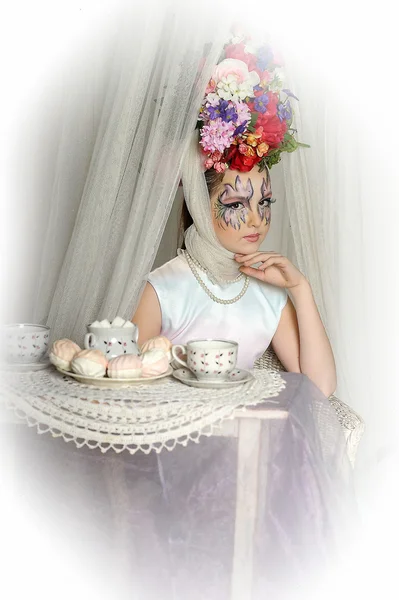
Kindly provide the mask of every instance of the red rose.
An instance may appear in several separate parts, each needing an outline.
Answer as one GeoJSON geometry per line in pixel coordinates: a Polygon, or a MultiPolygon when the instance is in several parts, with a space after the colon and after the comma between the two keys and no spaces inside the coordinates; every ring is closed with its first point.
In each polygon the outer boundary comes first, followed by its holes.
{"type": "Polygon", "coordinates": [[[273,116],[277,114],[277,106],[279,102],[279,98],[278,95],[272,92],[267,92],[267,95],[269,99],[269,101],[266,108],[266,112],[262,114],[268,116],[273,116]]]}
{"type": "Polygon", "coordinates": [[[287,130],[287,125],[285,120],[281,122],[277,115],[269,115],[265,114],[260,114],[257,121],[256,126],[263,128],[262,137],[262,141],[267,143],[271,148],[278,148],[280,144],[283,140],[285,134],[287,130]]]}
{"type": "Polygon", "coordinates": [[[253,157],[248,157],[240,153],[237,145],[232,145],[226,152],[225,160],[230,163],[229,166],[230,169],[239,171],[243,172],[247,172],[251,170],[258,162],[262,159],[256,155],[253,157]]]}
{"type": "Polygon", "coordinates": [[[257,57],[253,54],[246,53],[244,49],[245,44],[246,43],[242,42],[238,44],[231,44],[225,48],[225,52],[226,58],[228,58],[240,60],[247,64],[249,72],[255,70],[256,65],[257,61],[257,57]]]}

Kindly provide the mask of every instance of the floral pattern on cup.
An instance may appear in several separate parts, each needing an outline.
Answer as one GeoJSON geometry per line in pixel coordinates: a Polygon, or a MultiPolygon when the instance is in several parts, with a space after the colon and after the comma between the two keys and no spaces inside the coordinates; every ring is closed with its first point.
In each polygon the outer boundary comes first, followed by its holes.
{"type": "Polygon", "coordinates": [[[187,343],[186,346],[180,345],[173,346],[172,351],[172,355],[176,361],[189,369],[199,379],[216,380],[227,379],[234,370],[236,366],[238,346],[237,342],[226,340],[194,340],[187,343]],[[180,359],[176,354],[179,348],[187,355],[187,362],[180,359]]]}
{"type": "Polygon", "coordinates": [[[45,326],[33,324],[11,324],[2,328],[5,344],[3,344],[4,352],[4,357],[8,362],[26,364],[39,362],[45,354],[48,348],[50,329],[45,326]]]}
{"type": "Polygon", "coordinates": [[[138,338],[138,328],[135,324],[134,328],[112,327],[103,328],[88,326],[88,332],[85,336],[84,345],[86,349],[96,349],[101,351],[109,359],[126,354],[132,354],[139,355],[140,353],[137,342],[138,338]]]}

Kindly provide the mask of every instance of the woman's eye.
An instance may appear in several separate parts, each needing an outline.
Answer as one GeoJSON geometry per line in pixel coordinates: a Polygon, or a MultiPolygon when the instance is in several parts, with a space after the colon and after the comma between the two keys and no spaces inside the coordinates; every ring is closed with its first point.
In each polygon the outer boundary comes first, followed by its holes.
{"type": "Polygon", "coordinates": [[[238,202],[230,204],[229,203],[228,208],[230,208],[236,210],[242,207],[243,206],[242,203],[238,202]]]}
{"type": "Polygon", "coordinates": [[[270,204],[272,202],[272,198],[264,198],[266,199],[262,199],[259,203],[260,206],[265,206],[266,204],[270,204]]]}

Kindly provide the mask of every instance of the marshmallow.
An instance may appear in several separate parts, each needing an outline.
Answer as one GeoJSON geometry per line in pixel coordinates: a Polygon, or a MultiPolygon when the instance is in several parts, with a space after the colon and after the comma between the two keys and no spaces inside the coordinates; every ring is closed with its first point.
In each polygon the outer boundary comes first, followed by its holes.
{"type": "Polygon", "coordinates": [[[49,358],[52,364],[64,370],[69,371],[71,370],[71,362],[75,355],[81,351],[81,349],[77,344],[72,341],[68,339],[62,339],[56,341],[53,343],[49,353],[49,358]]]}
{"type": "Polygon", "coordinates": [[[169,366],[169,360],[166,354],[163,350],[157,349],[151,349],[142,354],[142,378],[155,376],[160,375],[166,372],[169,366]]]}
{"type": "Polygon", "coordinates": [[[91,377],[101,377],[105,375],[108,362],[103,353],[99,350],[83,350],[75,355],[71,362],[71,368],[74,373],[91,377]]]}
{"type": "Polygon", "coordinates": [[[143,344],[141,348],[141,352],[144,353],[150,350],[157,349],[162,350],[167,356],[170,362],[172,358],[171,350],[172,344],[169,339],[163,336],[158,336],[153,338],[152,338],[147,341],[143,344]]]}
{"type": "Polygon", "coordinates": [[[95,321],[89,326],[97,328],[100,327],[100,322],[96,320],[97,321],[95,321]]]}
{"type": "Polygon", "coordinates": [[[110,360],[108,366],[108,377],[115,379],[132,379],[141,377],[142,371],[142,359],[136,355],[130,354],[116,356],[110,360]]]}
{"type": "Polygon", "coordinates": [[[126,328],[132,328],[136,326],[131,322],[132,321],[127,320],[124,324],[123,327],[126,328]]]}

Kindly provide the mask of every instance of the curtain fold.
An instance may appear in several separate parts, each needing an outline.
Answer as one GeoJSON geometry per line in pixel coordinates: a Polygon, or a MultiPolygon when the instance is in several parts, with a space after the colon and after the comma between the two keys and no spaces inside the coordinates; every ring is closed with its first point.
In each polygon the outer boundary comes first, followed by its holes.
{"type": "MultiPolygon", "coordinates": [[[[125,8],[117,37],[118,44],[114,51],[107,93],[103,107],[92,158],[73,231],[49,310],[47,322],[52,327],[52,338],[69,337],[81,343],[87,324],[96,319],[113,318],[118,314],[126,318],[132,315],[155,257],[177,188],[181,163],[188,137],[195,125],[202,98],[214,64],[218,59],[230,27],[229,18],[208,20],[180,4],[176,2],[151,10],[151,6],[125,8]]],[[[49,289],[44,284],[39,291],[37,306],[43,308],[48,303],[49,289]]]]}

